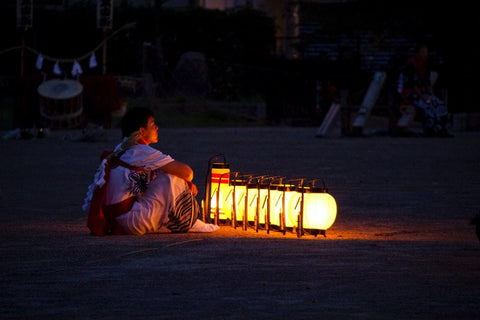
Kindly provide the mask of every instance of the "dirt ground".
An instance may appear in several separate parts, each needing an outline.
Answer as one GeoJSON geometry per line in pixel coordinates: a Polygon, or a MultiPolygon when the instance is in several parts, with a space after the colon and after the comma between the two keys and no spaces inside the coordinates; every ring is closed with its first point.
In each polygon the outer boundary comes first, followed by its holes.
{"type": "Polygon", "coordinates": [[[160,234],[137,236],[96,237],[89,235],[81,205],[98,163],[100,153],[113,147],[119,140],[119,129],[108,130],[104,138],[95,142],[74,142],[64,138],[72,131],[52,131],[49,137],[41,139],[0,141],[0,255],[0,319],[480,319],[480,243],[469,220],[480,212],[480,132],[457,132],[454,138],[396,138],[388,136],[321,138],[315,137],[316,128],[262,127],[258,128],[223,128],[160,129],[160,140],[156,147],[177,159],[190,164],[195,171],[199,202],[204,196],[205,179],[209,159],[217,153],[224,154],[233,171],[263,175],[279,175],[293,178],[322,179],[338,204],[337,220],[324,236],[306,235],[298,239],[296,234],[235,229],[226,225],[214,233],[160,234]]]}

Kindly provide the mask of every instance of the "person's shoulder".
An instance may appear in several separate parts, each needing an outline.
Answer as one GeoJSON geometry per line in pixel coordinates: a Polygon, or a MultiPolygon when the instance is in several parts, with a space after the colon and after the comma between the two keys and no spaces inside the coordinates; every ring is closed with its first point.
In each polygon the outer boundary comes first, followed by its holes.
{"type": "Polygon", "coordinates": [[[161,151],[149,145],[141,144],[135,144],[128,149],[126,150],[130,150],[131,153],[136,153],[138,152],[150,154],[157,153],[161,153],[161,151]]]}

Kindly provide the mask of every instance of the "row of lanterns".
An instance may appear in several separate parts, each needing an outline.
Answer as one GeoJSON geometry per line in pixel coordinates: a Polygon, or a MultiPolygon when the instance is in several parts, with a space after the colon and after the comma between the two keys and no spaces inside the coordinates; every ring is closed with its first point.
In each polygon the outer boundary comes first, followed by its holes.
{"type": "Polygon", "coordinates": [[[253,226],[257,232],[261,228],[265,229],[268,233],[272,230],[278,230],[284,233],[288,230],[295,231],[300,238],[307,231],[314,235],[322,234],[326,236],[326,230],[332,226],[336,218],[337,210],[336,202],[325,187],[315,186],[315,180],[307,181],[303,179],[286,179],[281,177],[267,176],[241,175],[237,172],[231,172],[227,161],[219,162],[217,154],[209,163],[207,178],[205,206],[203,210],[204,222],[208,215],[218,225],[229,221],[234,228],[241,225],[243,230],[253,226]]]}

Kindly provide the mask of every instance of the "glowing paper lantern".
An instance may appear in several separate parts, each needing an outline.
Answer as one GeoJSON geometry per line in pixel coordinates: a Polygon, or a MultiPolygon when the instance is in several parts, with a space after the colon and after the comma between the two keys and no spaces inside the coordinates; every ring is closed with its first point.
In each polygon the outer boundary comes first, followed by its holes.
{"type": "Polygon", "coordinates": [[[268,233],[273,225],[285,234],[288,229],[293,229],[299,237],[304,234],[304,230],[308,230],[315,236],[319,233],[325,235],[325,231],[332,226],[336,218],[337,206],[335,199],[328,193],[326,188],[315,188],[315,180],[310,181],[310,187],[304,186],[304,179],[288,180],[290,184],[282,183],[283,178],[276,176],[239,176],[236,172],[234,177],[230,179],[231,172],[227,162],[219,163],[216,155],[214,164],[210,160],[206,187],[207,207],[203,212],[205,219],[208,212],[211,218],[215,219],[214,223],[218,225],[220,220],[230,220],[234,228],[241,220],[244,231],[253,221],[256,231],[263,225],[268,233]],[[280,183],[270,183],[275,179],[279,179],[280,183]],[[291,183],[298,181],[297,185],[291,183]]]}
{"type": "Polygon", "coordinates": [[[230,189],[229,185],[230,177],[230,171],[228,163],[213,163],[211,167],[210,182],[210,206],[209,204],[211,216],[217,223],[217,219],[221,219],[223,220],[228,219],[224,213],[223,202],[224,204],[224,198],[230,189]]]}
{"type": "MultiPolygon", "coordinates": [[[[260,223],[263,223],[268,234],[272,225],[272,217],[276,218],[275,217],[273,207],[274,209],[274,204],[275,198],[280,196],[276,193],[278,186],[269,183],[261,186],[260,189],[260,204],[261,202],[260,212],[261,218],[260,223]]],[[[278,223],[279,222],[278,215],[276,215],[278,223]]]]}
{"type": "Polygon", "coordinates": [[[290,221],[293,221],[298,227],[298,218],[301,213],[303,217],[302,224],[304,229],[307,229],[324,231],[331,227],[336,219],[337,207],[335,199],[322,188],[302,187],[298,189],[294,201],[289,204],[293,205],[289,211],[290,221]]]}
{"type": "Polygon", "coordinates": [[[245,207],[247,214],[247,221],[252,222],[254,222],[256,218],[257,214],[258,202],[258,183],[253,182],[249,182],[246,187],[247,193],[247,202],[245,203],[245,207]]]}
{"type": "Polygon", "coordinates": [[[245,203],[246,189],[247,181],[243,179],[232,179],[230,182],[230,186],[228,190],[225,194],[223,206],[223,211],[227,219],[232,219],[234,224],[235,221],[242,221],[243,215],[245,211],[245,203]]]}
{"type": "Polygon", "coordinates": [[[290,217],[287,209],[291,207],[291,203],[295,194],[295,186],[291,184],[278,184],[272,186],[271,195],[272,200],[271,205],[270,223],[272,225],[280,227],[281,230],[285,231],[286,227],[292,227],[295,225],[290,221],[290,217]]]}
{"type": "Polygon", "coordinates": [[[269,184],[264,183],[260,183],[258,187],[258,197],[259,223],[264,225],[268,217],[269,203],[269,184]]]}

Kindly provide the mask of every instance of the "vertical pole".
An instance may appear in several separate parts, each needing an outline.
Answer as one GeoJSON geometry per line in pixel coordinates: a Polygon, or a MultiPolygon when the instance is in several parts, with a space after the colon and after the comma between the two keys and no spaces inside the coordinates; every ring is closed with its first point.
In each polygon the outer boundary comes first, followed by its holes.
{"type": "Polygon", "coordinates": [[[238,172],[236,172],[235,175],[235,183],[233,184],[232,203],[232,225],[236,230],[237,224],[237,214],[236,209],[237,205],[236,192],[236,186],[238,174],[238,172]]]}
{"type": "Polygon", "coordinates": [[[280,221],[281,229],[284,236],[286,232],[286,220],[285,213],[286,215],[285,209],[286,211],[285,205],[286,207],[285,199],[286,193],[285,189],[286,187],[284,184],[284,187],[282,197],[282,202],[281,219],[280,221]]]}
{"type": "Polygon", "coordinates": [[[267,234],[269,234],[270,228],[270,193],[271,188],[270,187],[270,183],[268,184],[267,193],[267,199],[266,197],[267,205],[267,209],[265,221],[265,225],[267,234]]]}
{"type": "Polygon", "coordinates": [[[20,73],[22,79],[24,76],[24,64],[25,46],[25,34],[26,28],[25,28],[22,33],[22,37],[21,52],[20,70],[20,73]]]}
{"type": "Polygon", "coordinates": [[[243,217],[242,222],[242,230],[245,231],[247,230],[248,209],[248,182],[247,185],[245,187],[246,193],[245,191],[244,209],[243,217]]]}
{"type": "Polygon", "coordinates": [[[216,203],[215,220],[215,225],[219,225],[219,217],[220,211],[219,213],[220,201],[220,193],[221,183],[222,175],[219,179],[217,190],[216,199],[216,203]]]}
{"type": "Polygon", "coordinates": [[[236,220],[236,194],[235,196],[236,190],[236,185],[234,184],[233,183],[232,201],[232,226],[235,230],[237,225],[236,220]]]}
{"type": "Polygon", "coordinates": [[[104,37],[103,54],[103,69],[102,73],[105,75],[107,72],[107,29],[105,28],[103,29],[104,37]]]}
{"type": "Polygon", "coordinates": [[[300,209],[298,217],[297,228],[297,237],[300,238],[304,233],[303,224],[304,206],[304,189],[302,184],[301,189],[301,196],[300,209]]]}
{"type": "Polygon", "coordinates": [[[211,194],[210,196],[211,188],[211,175],[212,177],[211,169],[212,171],[211,159],[208,164],[205,189],[205,198],[206,196],[205,203],[205,208],[204,212],[203,221],[206,222],[208,221],[211,209],[211,194]]]}
{"type": "Polygon", "coordinates": [[[257,180],[257,197],[256,202],[255,221],[255,230],[257,233],[259,229],[260,217],[260,182],[261,181],[257,180]]]}

